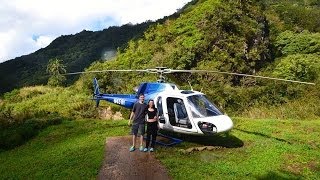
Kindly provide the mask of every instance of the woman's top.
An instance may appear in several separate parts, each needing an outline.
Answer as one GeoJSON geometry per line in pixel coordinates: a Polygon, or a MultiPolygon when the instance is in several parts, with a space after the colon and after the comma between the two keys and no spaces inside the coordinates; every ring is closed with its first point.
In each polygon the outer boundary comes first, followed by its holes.
{"type": "Polygon", "coordinates": [[[147,111],[148,119],[154,119],[154,118],[157,114],[157,108],[153,108],[153,111],[150,111],[148,107],[147,111]]]}

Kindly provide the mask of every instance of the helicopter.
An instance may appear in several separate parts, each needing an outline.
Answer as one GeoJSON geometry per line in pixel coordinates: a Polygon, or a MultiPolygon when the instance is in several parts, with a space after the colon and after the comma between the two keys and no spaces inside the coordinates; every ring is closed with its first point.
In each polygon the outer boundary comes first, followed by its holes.
{"type": "Polygon", "coordinates": [[[156,82],[145,82],[141,83],[134,94],[104,94],[100,92],[98,81],[95,77],[93,80],[93,85],[94,91],[92,99],[96,101],[96,106],[98,107],[101,100],[116,104],[129,109],[133,108],[134,103],[136,103],[140,94],[144,94],[146,102],[151,99],[155,101],[155,106],[158,110],[159,124],[160,129],[167,131],[178,133],[194,135],[211,135],[229,132],[233,127],[233,122],[230,117],[222,112],[214,103],[210,102],[204,93],[193,90],[180,90],[174,83],[166,83],[165,80],[164,74],[173,73],[209,73],[216,73],[241,76],[261,78],[275,80],[312,85],[316,85],[313,83],[289,80],[285,79],[276,78],[244,74],[226,72],[202,70],[175,70],[164,67],[156,67],[155,69],[137,70],[114,70],[92,71],[69,73],[67,73],[68,75],[73,74],[91,73],[110,72],[139,72],[154,73],[158,74],[159,78],[156,82]]]}

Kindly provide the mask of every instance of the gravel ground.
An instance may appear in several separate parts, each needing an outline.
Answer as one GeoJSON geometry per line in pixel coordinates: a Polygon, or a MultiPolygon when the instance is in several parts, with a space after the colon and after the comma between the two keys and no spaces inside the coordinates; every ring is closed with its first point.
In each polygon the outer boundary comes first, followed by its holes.
{"type": "Polygon", "coordinates": [[[133,152],[129,152],[129,148],[132,142],[132,136],[124,136],[122,137],[115,137],[107,138],[105,150],[105,155],[103,164],[98,176],[98,179],[128,179],[132,180],[137,179],[141,180],[145,179],[148,180],[153,179],[157,179],[161,180],[170,179],[166,170],[161,164],[159,160],[157,160],[153,154],[154,152],[140,152],[138,148],[133,152]]]}

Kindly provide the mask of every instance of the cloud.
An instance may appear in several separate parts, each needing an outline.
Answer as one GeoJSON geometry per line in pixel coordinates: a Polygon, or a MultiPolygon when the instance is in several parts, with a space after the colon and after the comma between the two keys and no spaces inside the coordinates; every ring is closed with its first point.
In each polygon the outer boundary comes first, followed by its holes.
{"type": "Polygon", "coordinates": [[[60,35],[74,34],[83,30],[90,30],[94,31],[104,29],[110,26],[130,23],[134,24],[144,22],[148,20],[155,20],[171,14],[191,0],[116,0],[118,1],[110,0],[44,0],[0,0],[0,63],[15,57],[31,53],[41,48],[45,47],[60,35]]]}
{"type": "Polygon", "coordinates": [[[39,36],[38,38],[34,40],[36,44],[37,47],[42,48],[40,47],[44,47],[46,46],[54,40],[54,37],[50,36],[39,36]]]}

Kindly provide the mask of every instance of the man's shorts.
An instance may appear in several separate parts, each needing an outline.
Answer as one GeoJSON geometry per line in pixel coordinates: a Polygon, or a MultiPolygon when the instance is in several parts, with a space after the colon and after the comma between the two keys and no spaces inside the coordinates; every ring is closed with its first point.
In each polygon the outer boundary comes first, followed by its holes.
{"type": "Polygon", "coordinates": [[[134,123],[132,126],[131,133],[133,135],[144,135],[145,133],[145,124],[138,123],[134,123]]]}

